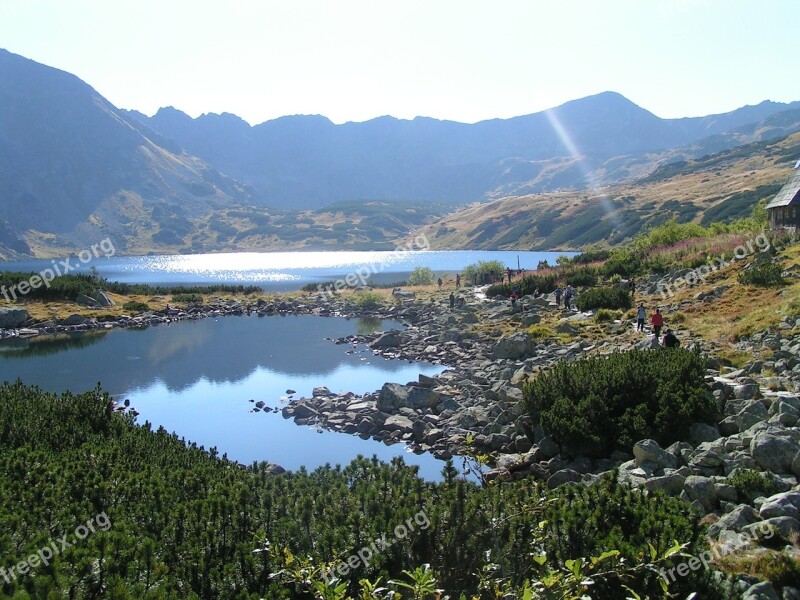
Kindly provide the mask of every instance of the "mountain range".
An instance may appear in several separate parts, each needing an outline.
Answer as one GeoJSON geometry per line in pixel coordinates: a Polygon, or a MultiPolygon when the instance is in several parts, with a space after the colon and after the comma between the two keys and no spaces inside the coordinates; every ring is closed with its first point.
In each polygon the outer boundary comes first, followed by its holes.
{"type": "Polygon", "coordinates": [[[252,126],[233,114],[208,114],[194,119],[174,108],[162,108],[153,117],[116,107],[75,76],[0,49],[0,258],[61,255],[110,235],[120,253],[186,252],[252,249],[331,247],[385,247],[411,229],[435,221],[458,205],[536,193],[595,188],[646,176],[666,164],[676,164],[750,143],[779,138],[800,130],[800,102],[784,104],[767,101],[723,114],[683,119],[662,119],[613,92],[601,93],[531,115],[466,124],[420,117],[407,121],[385,116],[365,122],[336,125],[323,116],[288,116],[252,126]]]}

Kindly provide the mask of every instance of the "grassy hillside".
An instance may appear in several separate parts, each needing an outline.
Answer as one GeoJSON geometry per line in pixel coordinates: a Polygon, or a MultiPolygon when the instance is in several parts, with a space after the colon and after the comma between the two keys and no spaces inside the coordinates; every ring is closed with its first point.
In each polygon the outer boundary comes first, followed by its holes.
{"type": "Polygon", "coordinates": [[[605,246],[620,245],[642,231],[670,220],[708,224],[714,221],[731,221],[747,215],[758,202],[774,196],[789,176],[794,163],[800,156],[800,133],[782,139],[749,144],[697,159],[664,164],[645,176],[619,185],[587,190],[539,194],[500,199],[486,204],[474,204],[422,229],[429,237],[433,248],[564,250],[599,244],[605,246]]]}

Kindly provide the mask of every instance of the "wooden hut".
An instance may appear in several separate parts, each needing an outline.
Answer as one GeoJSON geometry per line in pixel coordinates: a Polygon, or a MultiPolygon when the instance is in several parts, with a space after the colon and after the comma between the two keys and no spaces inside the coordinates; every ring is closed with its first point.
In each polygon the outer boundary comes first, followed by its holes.
{"type": "Polygon", "coordinates": [[[799,167],[775,197],[766,207],[768,214],[769,225],[770,229],[776,229],[797,228],[800,224],[800,169],[799,167]]]}

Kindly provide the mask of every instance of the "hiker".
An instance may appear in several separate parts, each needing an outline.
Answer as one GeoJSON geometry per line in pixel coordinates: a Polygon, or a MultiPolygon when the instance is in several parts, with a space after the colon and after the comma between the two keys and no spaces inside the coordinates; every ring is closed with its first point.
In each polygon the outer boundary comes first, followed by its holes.
{"type": "Polygon", "coordinates": [[[651,319],[651,323],[653,327],[655,338],[658,342],[660,335],[660,333],[664,323],[663,317],[661,313],[659,308],[657,308],[651,319]]]}
{"type": "Polygon", "coordinates": [[[646,312],[643,303],[640,304],[637,310],[637,331],[644,331],[645,322],[646,316],[646,312]]]}
{"type": "Polygon", "coordinates": [[[572,287],[568,285],[564,294],[564,305],[566,309],[570,309],[570,305],[573,292],[572,287]]]}
{"type": "Polygon", "coordinates": [[[437,282],[439,289],[441,289],[443,284],[443,281],[441,277],[439,277],[437,281],[437,282]]]}
{"type": "Polygon", "coordinates": [[[554,294],[557,307],[559,307],[561,303],[562,291],[560,287],[555,290],[554,294]]]}
{"type": "Polygon", "coordinates": [[[533,296],[535,297],[533,298],[539,298],[540,294],[540,291],[538,287],[534,290],[533,296]]]}
{"type": "Polygon", "coordinates": [[[449,297],[450,307],[451,310],[455,308],[455,296],[453,292],[451,292],[449,297]]]}
{"type": "Polygon", "coordinates": [[[632,298],[635,294],[636,287],[635,283],[635,279],[631,278],[628,285],[629,287],[629,292],[632,298]]]}
{"type": "Polygon", "coordinates": [[[512,270],[509,266],[507,269],[507,271],[508,283],[510,284],[512,280],[512,270]]]}
{"type": "Polygon", "coordinates": [[[677,348],[681,345],[679,341],[672,330],[668,328],[665,333],[663,341],[663,346],[666,348],[677,348]]]}
{"type": "Polygon", "coordinates": [[[456,288],[459,288],[461,284],[461,281],[460,274],[456,274],[455,282],[456,288]]]}
{"type": "Polygon", "coordinates": [[[511,296],[511,300],[512,308],[516,306],[517,297],[517,293],[515,292],[513,292],[511,296]]]}

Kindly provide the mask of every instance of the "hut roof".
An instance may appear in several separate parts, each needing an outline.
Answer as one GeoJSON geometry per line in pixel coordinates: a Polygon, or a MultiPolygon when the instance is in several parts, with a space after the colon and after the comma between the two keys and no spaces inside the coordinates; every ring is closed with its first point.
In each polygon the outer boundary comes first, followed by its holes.
{"type": "Polygon", "coordinates": [[[787,182],[774,198],[770,201],[766,207],[768,209],[788,206],[794,203],[800,194],[800,169],[797,169],[787,182]]]}

